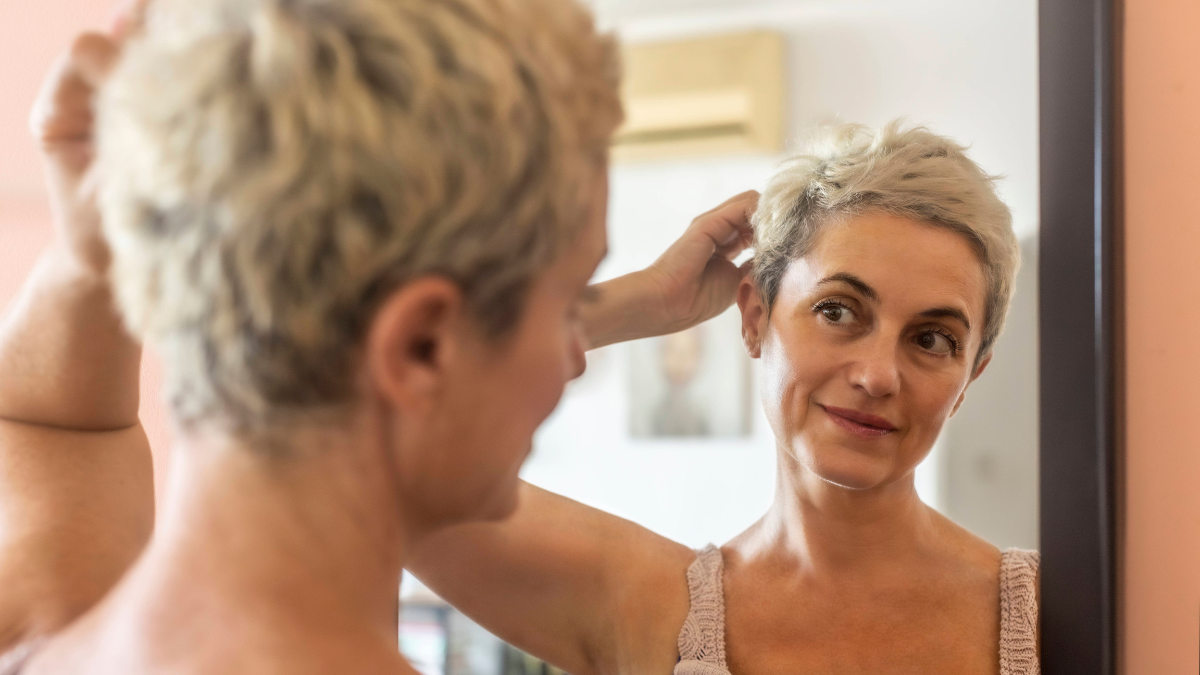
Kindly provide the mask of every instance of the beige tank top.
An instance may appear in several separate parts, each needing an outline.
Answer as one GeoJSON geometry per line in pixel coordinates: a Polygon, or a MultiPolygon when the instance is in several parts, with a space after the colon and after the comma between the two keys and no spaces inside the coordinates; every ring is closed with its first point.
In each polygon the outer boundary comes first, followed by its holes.
{"type": "MultiPolygon", "coordinates": [[[[687,572],[690,600],[690,609],[678,639],[680,658],[673,675],[731,675],[726,662],[724,627],[725,612],[723,592],[723,559],[719,548],[710,545],[699,552],[687,572]]],[[[1000,675],[1040,675],[1040,666],[1037,655],[1037,624],[1038,610],[1036,592],[1040,556],[1037,552],[1010,548],[1002,554],[1000,581],[1001,632],[999,646],[1000,675]]]]}

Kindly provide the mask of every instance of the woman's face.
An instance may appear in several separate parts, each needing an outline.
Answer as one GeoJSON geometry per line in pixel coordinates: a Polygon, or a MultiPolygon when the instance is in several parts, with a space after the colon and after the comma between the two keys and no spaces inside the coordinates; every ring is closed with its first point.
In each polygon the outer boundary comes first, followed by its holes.
{"type": "Polygon", "coordinates": [[[929,452],[942,427],[963,400],[967,386],[985,367],[972,368],[982,340],[987,286],[983,267],[969,242],[959,234],[905,218],[879,213],[855,216],[826,228],[809,254],[791,263],[784,276],[769,319],[756,291],[748,280],[739,291],[745,337],[752,354],[763,359],[762,398],[780,450],[791,454],[804,468],[827,482],[854,489],[868,489],[893,483],[909,475],[929,452]]]}
{"type": "Polygon", "coordinates": [[[469,520],[506,518],[516,507],[519,469],[529,453],[535,431],[557,405],[568,382],[584,372],[586,343],[578,313],[581,302],[586,299],[589,280],[607,251],[606,224],[607,180],[602,178],[596,188],[590,220],[579,230],[570,248],[533,282],[517,325],[498,340],[484,336],[473,326],[462,327],[446,356],[446,366],[439,374],[438,390],[425,407],[407,418],[398,443],[405,455],[400,471],[410,510],[421,514],[427,528],[469,520]]]}

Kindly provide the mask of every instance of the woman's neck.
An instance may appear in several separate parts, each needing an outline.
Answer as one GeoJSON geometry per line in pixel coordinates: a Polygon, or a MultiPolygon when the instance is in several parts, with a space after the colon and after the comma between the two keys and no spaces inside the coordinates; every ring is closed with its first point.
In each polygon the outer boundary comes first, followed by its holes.
{"type": "Polygon", "coordinates": [[[775,499],[770,510],[756,526],[748,542],[752,549],[781,553],[800,561],[801,565],[818,573],[827,571],[868,573],[895,567],[899,562],[923,556],[939,543],[940,520],[919,498],[912,475],[890,484],[871,489],[855,490],[829,483],[814,474],[788,453],[780,452],[775,499]]]}
{"type": "Polygon", "coordinates": [[[404,557],[414,533],[406,519],[385,449],[360,441],[371,436],[315,431],[288,447],[293,456],[270,458],[239,441],[219,437],[192,436],[175,448],[166,500],[144,567],[169,587],[183,584],[202,593],[222,595],[246,607],[269,607],[290,619],[338,620],[395,634],[399,583],[404,557]]]}

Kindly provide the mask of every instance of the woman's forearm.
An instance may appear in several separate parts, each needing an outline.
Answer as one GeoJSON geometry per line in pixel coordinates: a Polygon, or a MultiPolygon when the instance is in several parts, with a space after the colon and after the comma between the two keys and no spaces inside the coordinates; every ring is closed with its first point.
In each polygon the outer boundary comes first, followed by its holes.
{"type": "Polygon", "coordinates": [[[635,272],[608,281],[593,285],[591,289],[594,297],[581,308],[581,317],[590,348],[597,348],[620,342],[644,338],[671,332],[666,308],[645,272],[635,272]]]}
{"type": "Polygon", "coordinates": [[[0,319],[0,419],[79,431],[103,431],[127,428],[138,424],[140,345],[126,332],[117,313],[109,285],[103,275],[80,262],[69,250],[55,246],[42,257],[5,316],[0,319]]]}

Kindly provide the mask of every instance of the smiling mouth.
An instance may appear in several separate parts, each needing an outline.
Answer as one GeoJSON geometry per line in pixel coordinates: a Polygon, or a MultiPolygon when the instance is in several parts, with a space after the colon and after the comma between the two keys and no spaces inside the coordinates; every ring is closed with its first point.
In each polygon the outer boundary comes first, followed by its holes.
{"type": "Polygon", "coordinates": [[[857,436],[870,438],[884,436],[896,431],[896,427],[892,425],[884,418],[857,411],[818,404],[820,408],[826,412],[832,421],[840,427],[857,436]]]}

